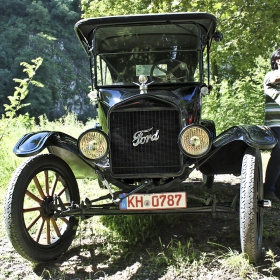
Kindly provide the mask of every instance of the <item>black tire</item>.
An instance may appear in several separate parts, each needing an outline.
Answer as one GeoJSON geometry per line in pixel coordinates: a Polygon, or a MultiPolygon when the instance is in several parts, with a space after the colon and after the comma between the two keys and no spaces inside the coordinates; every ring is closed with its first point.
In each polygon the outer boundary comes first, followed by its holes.
{"type": "Polygon", "coordinates": [[[202,174],[202,178],[203,186],[205,186],[210,189],[213,187],[214,181],[214,175],[208,175],[202,174]]]}
{"type": "Polygon", "coordinates": [[[28,159],[19,166],[12,176],[10,181],[5,199],[5,207],[4,211],[5,223],[8,236],[12,244],[18,253],[28,260],[35,262],[47,262],[55,260],[68,249],[75,235],[78,222],[76,218],[70,217],[54,219],[51,207],[54,195],[59,196],[66,207],[73,201],[78,204],[80,200],[77,182],[70,167],[60,158],[51,154],[42,154],[28,159]]]}
{"type": "Polygon", "coordinates": [[[261,256],[262,248],[263,224],[263,208],[257,203],[263,199],[263,186],[262,163],[260,150],[248,147],[243,158],[241,174],[240,195],[240,235],[242,252],[246,254],[252,263],[256,263],[261,256]]]}

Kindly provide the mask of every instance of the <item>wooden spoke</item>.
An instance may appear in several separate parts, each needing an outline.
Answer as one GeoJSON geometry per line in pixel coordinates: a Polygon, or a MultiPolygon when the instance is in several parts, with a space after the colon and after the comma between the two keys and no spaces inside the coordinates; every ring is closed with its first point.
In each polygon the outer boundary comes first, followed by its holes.
{"type": "Polygon", "coordinates": [[[55,196],[54,195],[56,188],[59,176],[59,174],[56,174],[54,182],[52,188],[51,196],[55,196]]]}
{"type": "Polygon", "coordinates": [[[28,231],[34,226],[41,217],[41,215],[40,213],[37,217],[32,220],[30,224],[26,227],[28,231]]]}
{"type": "Polygon", "coordinates": [[[34,182],[41,197],[41,198],[45,198],[45,195],[39,182],[37,177],[36,175],[33,179],[34,182]]]}
{"type": "Polygon", "coordinates": [[[58,237],[61,237],[61,234],[59,229],[56,223],[56,222],[53,217],[50,219],[53,227],[58,237]]]}
{"type": "Polygon", "coordinates": [[[46,170],[45,172],[44,170],[45,178],[45,187],[47,196],[49,196],[49,181],[48,170],[46,170]]]}
{"type": "Polygon", "coordinates": [[[69,224],[69,220],[64,217],[61,217],[60,219],[67,224],[68,222],[69,224]]]}
{"type": "Polygon", "coordinates": [[[50,237],[50,221],[48,218],[46,221],[46,236],[47,244],[51,244],[50,237]]]}
{"type": "Polygon", "coordinates": [[[35,242],[39,242],[41,236],[45,221],[46,220],[42,219],[40,226],[38,229],[35,240],[37,241],[35,242]]]}
{"type": "Polygon", "coordinates": [[[23,209],[23,213],[33,212],[36,211],[40,211],[41,207],[30,207],[32,208],[27,208],[23,209]]]}
{"type": "Polygon", "coordinates": [[[27,190],[26,189],[26,194],[31,198],[37,202],[41,205],[42,201],[42,200],[29,191],[27,190]]]}
{"type": "Polygon", "coordinates": [[[65,193],[66,188],[64,187],[57,195],[57,196],[61,196],[64,191],[65,193]]]}

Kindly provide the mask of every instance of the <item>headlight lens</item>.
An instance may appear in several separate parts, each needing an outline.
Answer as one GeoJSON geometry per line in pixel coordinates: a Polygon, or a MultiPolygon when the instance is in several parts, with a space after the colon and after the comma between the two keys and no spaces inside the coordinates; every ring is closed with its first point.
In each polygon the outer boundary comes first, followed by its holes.
{"type": "Polygon", "coordinates": [[[84,157],[94,160],[99,159],[103,157],[107,154],[108,150],[108,139],[106,134],[101,131],[97,129],[90,129],[81,134],[78,140],[78,146],[79,150],[84,157]]]}
{"type": "Polygon", "coordinates": [[[181,150],[188,156],[191,157],[198,157],[202,156],[208,152],[211,146],[211,142],[210,135],[209,131],[205,128],[201,126],[196,125],[192,125],[184,128],[180,133],[179,138],[179,142],[181,150]]]}

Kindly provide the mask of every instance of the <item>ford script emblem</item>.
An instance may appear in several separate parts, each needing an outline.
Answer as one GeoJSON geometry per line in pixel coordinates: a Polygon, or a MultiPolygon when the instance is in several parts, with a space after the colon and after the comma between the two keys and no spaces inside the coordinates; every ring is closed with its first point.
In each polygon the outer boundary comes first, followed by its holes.
{"type": "Polygon", "coordinates": [[[146,134],[153,130],[153,126],[152,128],[146,130],[138,131],[133,135],[133,142],[132,140],[133,146],[138,146],[140,144],[145,144],[149,142],[150,141],[157,141],[159,138],[159,130],[157,130],[155,134],[146,134]]]}

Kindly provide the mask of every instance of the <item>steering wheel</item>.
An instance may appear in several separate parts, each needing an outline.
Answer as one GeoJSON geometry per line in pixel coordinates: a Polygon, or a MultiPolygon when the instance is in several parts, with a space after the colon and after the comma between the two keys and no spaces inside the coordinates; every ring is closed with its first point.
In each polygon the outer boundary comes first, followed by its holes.
{"type": "Polygon", "coordinates": [[[152,65],[150,72],[150,79],[154,82],[155,78],[161,82],[186,82],[188,79],[189,75],[189,71],[186,63],[178,60],[172,59],[165,59],[157,62],[152,65]],[[167,65],[167,69],[164,69],[164,64],[167,65]],[[157,74],[155,74],[155,70],[157,70],[157,74]]]}

